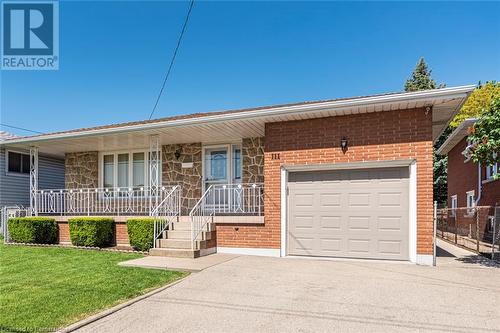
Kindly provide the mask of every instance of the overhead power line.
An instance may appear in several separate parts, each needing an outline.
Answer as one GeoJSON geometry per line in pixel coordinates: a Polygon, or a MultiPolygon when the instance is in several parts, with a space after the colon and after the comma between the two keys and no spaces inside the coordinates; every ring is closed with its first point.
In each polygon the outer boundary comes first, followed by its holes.
{"type": "Polygon", "coordinates": [[[195,0],[191,0],[190,2],[188,11],[180,34],[177,43],[172,57],[165,77],[159,93],[153,108],[150,114],[149,119],[151,119],[158,105],[159,101],[161,97],[172,68],[179,48],[185,31],[188,23],[189,19],[195,0]]]}
{"type": "Polygon", "coordinates": [[[21,130],[38,134],[43,134],[45,133],[41,132],[24,128],[11,125],[9,125],[4,123],[0,123],[0,126],[16,129],[21,130]]]}

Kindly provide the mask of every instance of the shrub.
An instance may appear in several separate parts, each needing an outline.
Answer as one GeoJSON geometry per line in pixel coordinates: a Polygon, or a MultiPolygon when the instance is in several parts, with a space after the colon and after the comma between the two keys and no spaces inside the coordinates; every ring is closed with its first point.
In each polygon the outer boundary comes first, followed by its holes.
{"type": "Polygon", "coordinates": [[[9,235],[11,240],[15,242],[25,243],[48,244],[55,244],[58,240],[58,231],[57,224],[53,218],[43,217],[22,217],[18,218],[10,218],[8,222],[9,235]]]}
{"type": "Polygon", "coordinates": [[[69,228],[71,241],[74,246],[82,246],[103,247],[111,244],[113,237],[113,225],[114,221],[112,218],[96,217],[81,217],[75,218],[68,219],[69,228]]]}
{"type": "Polygon", "coordinates": [[[133,248],[140,251],[148,251],[153,245],[153,240],[154,226],[155,218],[135,218],[127,220],[127,229],[130,243],[133,248]]]}

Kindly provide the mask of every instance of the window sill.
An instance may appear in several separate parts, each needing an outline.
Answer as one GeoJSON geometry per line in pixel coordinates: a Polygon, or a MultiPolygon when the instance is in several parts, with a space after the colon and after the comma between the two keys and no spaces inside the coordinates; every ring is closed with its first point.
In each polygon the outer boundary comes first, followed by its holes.
{"type": "Polygon", "coordinates": [[[497,179],[491,178],[483,180],[482,179],[482,184],[486,184],[494,182],[500,180],[500,178],[497,179]]]}
{"type": "Polygon", "coordinates": [[[24,173],[10,172],[6,172],[6,176],[21,177],[25,178],[29,178],[30,174],[28,173],[24,173]]]}

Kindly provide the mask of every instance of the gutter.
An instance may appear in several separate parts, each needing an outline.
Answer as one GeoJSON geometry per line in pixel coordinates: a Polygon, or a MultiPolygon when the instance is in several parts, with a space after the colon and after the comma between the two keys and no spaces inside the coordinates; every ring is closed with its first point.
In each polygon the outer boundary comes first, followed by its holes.
{"type": "Polygon", "coordinates": [[[146,130],[152,130],[160,128],[194,125],[202,123],[210,123],[222,121],[246,119],[259,118],[287,114],[291,115],[308,111],[320,111],[326,109],[330,110],[370,104],[379,104],[393,102],[416,101],[437,98],[446,98],[450,99],[461,98],[465,98],[475,89],[475,85],[414,92],[383,96],[355,98],[348,100],[343,100],[305,104],[291,106],[245,111],[219,115],[160,122],[134,125],[76,132],[71,132],[56,134],[52,134],[9,140],[0,143],[0,145],[7,144],[47,141],[52,139],[73,138],[88,136],[146,130]]]}

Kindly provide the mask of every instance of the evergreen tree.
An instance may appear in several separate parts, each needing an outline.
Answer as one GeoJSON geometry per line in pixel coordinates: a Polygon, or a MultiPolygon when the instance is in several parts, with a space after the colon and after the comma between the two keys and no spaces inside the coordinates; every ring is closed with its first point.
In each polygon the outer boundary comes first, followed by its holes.
{"type": "MultiPolygon", "coordinates": [[[[451,132],[451,128],[447,128],[439,138],[434,146],[434,154],[433,158],[434,162],[433,168],[434,178],[433,188],[434,200],[441,204],[446,202],[447,198],[447,156],[440,156],[435,154],[436,149],[444,142],[451,132]]],[[[410,78],[405,83],[405,91],[409,92],[423,90],[444,88],[446,86],[443,84],[438,85],[431,76],[432,70],[430,70],[425,61],[424,58],[420,58],[410,78]]]]}
{"type": "Polygon", "coordinates": [[[409,92],[423,90],[441,88],[445,85],[437,85],[436,83],[431,77],[432,70],[429,69],[426,63],[424,58],[420,58],[420,59],[415,68],[410,78],[406,81],[405,86],[405,91],[409,92]]]}

